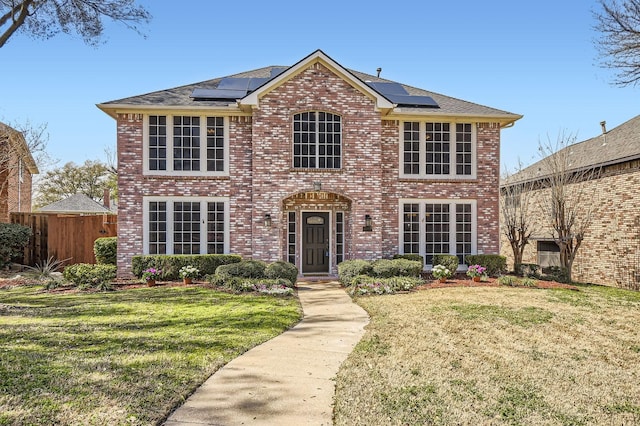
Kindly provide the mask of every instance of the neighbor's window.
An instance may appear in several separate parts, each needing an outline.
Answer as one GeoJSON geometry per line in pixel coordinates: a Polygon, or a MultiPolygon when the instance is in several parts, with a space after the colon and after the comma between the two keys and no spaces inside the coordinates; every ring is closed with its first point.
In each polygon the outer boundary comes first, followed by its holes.
{"type": "Polygon", "coordinates": [[[305,112],[293,115],[293,168],[300,168],[337,169],[341,168],[341,116],[325,112],[305,112]]]}
{"type": "Polygon", "coordinates": [[[402,176],[406,177],[429,178],[475,178],[475,133],[471,123],[425,122],[402,122],[401,164],[400,168],[402,176]]]}
{"type": "Polygon", "coordinates": [[[145,172],[152,174],[162,173],[190,175],[205,174],[212,175],[228,174],[228,134],[225,117],[178,116],[150,115],[146,127],[145,172]]]}
{"type": "Polygon", "coordinates": [[[434,254],[456,254],[459,264],[464,264],[466,256],[476,252],[476,222],[475,213],[476,205],[474,200],[465,201],[457,200],[410,200],[401,202],[401,215],[400,247],[404,254],[414,253],[424,256],[426,265],[432,265],[434,254]]]}
{"type": "Polygon", "coordinates": [[[145,229],[145,252],[149,254],[218,254],[227,253],[229,245],[228,218],[228,200],[223,198],[185,197],[170,198],[166,197],[145,197],[144,205],[145,229]]]}

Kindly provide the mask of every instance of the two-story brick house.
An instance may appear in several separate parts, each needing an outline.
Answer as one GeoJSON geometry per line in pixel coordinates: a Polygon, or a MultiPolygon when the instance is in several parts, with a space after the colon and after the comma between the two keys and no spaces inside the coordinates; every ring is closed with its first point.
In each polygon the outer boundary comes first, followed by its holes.
{"type": "Polygon", "coordinates": [[[9,223],[11,212],[30,212],[32,201],[32,175],[40,172],[22,133],[5,124],[0,123],[0,222],[9,223]]]}
{"type": "Polygon", "coordinates": [[[522,116],[403,85],[345,68],[319,49],[290,67],[268,67],[180,87],[98,104],[99,108],[117,120],[118,180],[119,193],[118,270],[121,276],[129,275],[132,255],[160,253],[236,253],[246,257],[268,261],[285,260],[295,263],[303,274],[332,274],[343,259],[376,259],[399,253],[421,253],[428,267],[435,253],[455,253],[462,259],[470,253],[497,253],[499,249],[498,202],[500,129],[511,125],[522,116]]]}

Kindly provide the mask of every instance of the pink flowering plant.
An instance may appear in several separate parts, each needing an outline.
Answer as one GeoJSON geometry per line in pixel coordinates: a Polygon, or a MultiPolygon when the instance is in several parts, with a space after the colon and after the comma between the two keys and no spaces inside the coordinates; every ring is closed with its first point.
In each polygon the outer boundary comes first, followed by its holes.
{"type": "Polygon", "coordinates": [[[147,281],[152,280],[156,280],[160,278],[162,273],[162,270],[151,267],[143,271],[142,276],[143,279],[147,281]]]}
{"type": "Polygon", "coordinates": [[[481,277],[485,276],[487,268],[477,264],[475,264],[469,266],[466,273],[468,277],[481,277]]]}

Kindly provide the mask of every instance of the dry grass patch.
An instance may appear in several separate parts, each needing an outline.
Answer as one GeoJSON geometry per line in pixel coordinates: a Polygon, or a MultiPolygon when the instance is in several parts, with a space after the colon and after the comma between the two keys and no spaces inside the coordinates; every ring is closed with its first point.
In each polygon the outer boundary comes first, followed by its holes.
{"type": "Polygon", "coordinates": [[[579,291],[482,287],[437,289],[402,295],[360,298],[358,302],[371,314],[371,320],[367,332],[338,373],[335,412],[335,425],[364,424],[440,424],[444,425],[513,424],[541,425],[635,424],[640,423],[640,312],[640,293],[599,287],[581,287],[579,291]]]}

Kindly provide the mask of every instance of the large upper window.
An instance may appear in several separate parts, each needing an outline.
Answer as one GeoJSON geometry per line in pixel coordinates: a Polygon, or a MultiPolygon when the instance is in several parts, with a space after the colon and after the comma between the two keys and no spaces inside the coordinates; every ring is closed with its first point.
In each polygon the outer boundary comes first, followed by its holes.
{"type": "Polygon", "coordinates": [[[400,205],[400,223],[402,227],[400,231],[400,245],[402,253],[406,254],[413,253],[424,256],[426,265],[432,265],[434,254],[455,254],[458,258],[459,264],[463,264],[467,255],[476,253],[476,205],[475,200],[403,200],[400,205]]]}
{"type": "Polygon", "coordinates": [[[471,123],[421,122],[404,122],[402,131],[401,158],[400,170],[403,177],[432,178],[475,178],[475,134],[471,123]]]}
{"type": "Polygon", "coordinates": [[[325,112],[306,112],[293,115],[293,168],[341,169],[341,116],[325,112]]]}
{"type": "Polygon", "coordinates": [[[168,173],[194,175],[199,174],[228,174],[228,152],[227,133],[225,119],[220,117],[180,116],[152,115],[148,117],[146,129],[145,171],[149,173],[168,173]]]}
{"type": "Polygon", "coordinates": [[[180,197],[145,197],[144,203],[145,231],[145,253],[152,254],[217,254],[228,253],[229,249],[228,210],[228,198],[180,197]]]}

